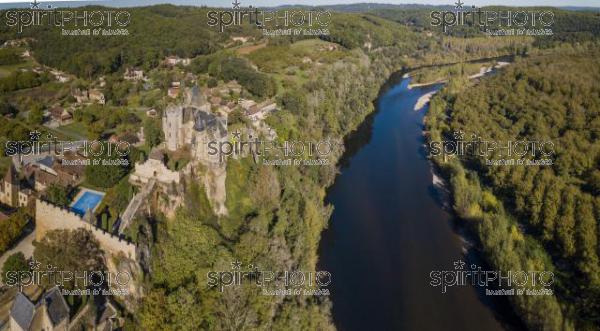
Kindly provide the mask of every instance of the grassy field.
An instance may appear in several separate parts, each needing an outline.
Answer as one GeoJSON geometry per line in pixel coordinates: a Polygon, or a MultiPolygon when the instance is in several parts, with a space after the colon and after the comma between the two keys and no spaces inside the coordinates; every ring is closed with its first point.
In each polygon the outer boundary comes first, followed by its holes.
{"type": "MultiPolygon", "coordinates": [[[[4,78],[4,77],[8,76],[14,72],[21,69],[30,69],[36,65],[35,61],[30,57],[26,57],[28,58],[23,58],[23,61],[19,63],[15,64],[7,65],[0,65],[0,78],[4,78]]],[[[15,49],[18,53],[22,53],[26,50],[23,48],[19,48],[15,49]]]]}
{"type": "Polygon", "coordinates": [[[87,129],[83,123],[75,122],[70,124],[58,127],[59,128],[49,129],[53,131],[61,138],[65,138],[69,139],[78,140],[86,139],[87,135],[87,129]]]}

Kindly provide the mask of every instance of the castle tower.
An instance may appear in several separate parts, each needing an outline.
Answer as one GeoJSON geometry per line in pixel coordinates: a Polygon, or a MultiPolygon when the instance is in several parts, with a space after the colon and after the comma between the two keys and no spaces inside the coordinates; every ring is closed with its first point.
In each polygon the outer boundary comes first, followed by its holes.
{"type": "Polygon", "coordinates": [[[5,175],[2,185],[2,189],[0,193],[0,201],[3,203],[12,207],[18,207],[18,202],[19,182],[18,175],[12,163],[11,163],[5,175]]]}
{"type": "Polygon", "coordinates": [[[165,137],[166,149],[173,151],[177,150],[180,146],[180,131],[183,124],[183,111],[182,107],[173,105],[169,105],[165,111],[162,118],[163,130],[165,137]]]}

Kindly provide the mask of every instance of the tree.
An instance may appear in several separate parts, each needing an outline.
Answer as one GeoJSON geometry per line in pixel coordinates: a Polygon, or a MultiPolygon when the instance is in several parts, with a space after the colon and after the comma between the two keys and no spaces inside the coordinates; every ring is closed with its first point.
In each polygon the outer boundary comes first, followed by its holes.
{"type": "Polygon", "coordinates": [[[144,122],[144,136],[147,146],[151,148],[158,145],[161,141],[162,133],[159,122],[156,120],[148,118],[144,122]]]}
{"type": "Polygon", "coordinates": [[[304,95],[297,91],[293,90],[291,91],[286,91],[282,96],[280,101],[283,106],[288,110],[297,113],[299,113],[306,109],[306,103],[304,95]]]}
{"type": "Polygon", "coordinates": [[[41,104],[37,103],[34,103],[31,108],[28,115],[28,119],[29,123],[33,125],[37,125],[42,124],[44,120],[44,116],[43,111],[41,104]]]}
{"type": "Polygon", "coordinates": [[[17,113],[17,111],[14,106],[10,104],[10,103],[3,99],[0,99],[0,115],[4,116],[5,115],[13,115],[17,113]]]}
{"type": "Polygon", "coordinates": [[[558,241],[562,249],[562,252],[565,257],[569,257],[575,254],[575,212],[575,202],[578,197],[578,190],[572,186],[568,186],[563,192],[563,196],[561,206],[561,211],[560,216],[556,225],[556,233],[558,241]]]}
{"type": "Polygon", "coordinates": [[[51,184],[47,189],[45,194],[45,198],[50,202],[58,206],[64,207],[68,206],[70,202],[69,197],[69,189],[65,187],[61,186],[57,184],[51,184]]]}
{"type": "Polygon", "coordinates": [[[2,278],[5,283],[6,281],[6,276],[8,272],[24,272],[29,271],[27,260],[22,252],[18,252],[9,256],[2,267],[2,278]]]}
{"type": "MultiPolygon", "coordinates": [[[[103,253],[95,237],[89,230],[83,229],[78,229],[74,230],[50,230],[40,242],[34,242],[34,259],[41,264],[41,270],[46,270],[50,266],[64,272],[70,272],[79,275],[86,271],[90,273],[94,271],[103,272],[105,268],[103,261],[103,253]]],[[[83,281],[74,279],[63,284],[67,289],[85,289],[85,285],[83,281]]],[[[43,284],[52,286],[56,284],[43,284]]]]}
{"type": "MultiPolygon", "coordinates": [[[[104,153],[95,159],[100,162],[96,164],[93,162],[85,168],[85,174],[87,182],[94,186],[105,188],[109,188],[118,183],[120,179],[124,177],[127,173],[128,169],[127,165],[120,164],[122,160],[125,156],[120,156],[115,146],[114,145],[109,157],[108,152],[109,144],[104,144],[104,153]],[[106,165],[105,162],[111,163],[106,165]]],[[[131,163],[129,159],[130,155],[126,155],[128,163],[131,163]]]]}
{"type": "Polygon", "coordinates": [[[29,219],[25,209],[20,209],[13,214],[7,219],[1,222],[0,223],[0,252],[5,252],[22,234],[25,227],[29,221],[29,219]]]}
{"type": "Polygon", "coordinates": [[[208,79],[207,83],[207,87],[212,88],[217,86],[218,84],[218,80],[213,77],[212,77],[208,79]]]}

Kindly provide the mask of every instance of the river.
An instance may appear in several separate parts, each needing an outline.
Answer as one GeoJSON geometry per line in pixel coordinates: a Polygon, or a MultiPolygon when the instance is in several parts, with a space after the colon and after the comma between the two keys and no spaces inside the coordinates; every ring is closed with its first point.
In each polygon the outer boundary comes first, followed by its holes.
{"type": "Polygon", "coordinates": [[[347,143],[348,151],[340,164],[341,172],[328,193],[327,201],[335,207],[329,227],[323,234],[320,249],[319,269],[329,271],[333,278],[330,286],[334,321],[338,330],[504,330],[510,323],[505,315],[512,315],[506,302],[491,300],[473,286],[455,286],[442,293],[441,288],[430,286],[430,272],[437,270],[454,270],[454,261],[481,264],[473,250],[468,248],[452,215],[442,207],[440,192],[432,185],[432,172],[423,147],[423,116],[428,107],[414,112],[414,106],[421,95],[440,89],[440,85],[408,89],[409,78],[405,78],[382,94],[377,101],[377,112],[371,115],[347,143]]]}

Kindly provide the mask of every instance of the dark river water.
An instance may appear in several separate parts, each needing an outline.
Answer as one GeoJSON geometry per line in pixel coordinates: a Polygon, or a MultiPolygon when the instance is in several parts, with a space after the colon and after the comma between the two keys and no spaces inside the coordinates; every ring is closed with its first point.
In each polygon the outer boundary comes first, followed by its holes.
{"type": "Polygon", "coordinates": [[[440,287],[430,286],[430,272],[434,270],[454,270],[453,262],[462,260],[468,263],[479,262],[460,235],[452,215],[442,208],[439,191],[432,185],[432,170],[423,150],[422,122],[425,110],[414,111],[414,106],[420,96],[441,87],[435,86],[407,89],[408,79],[404,79],[379,97],[377,103],[378,111],[368,119],[347,143],[349,153],[341,164],[341,173],[328,193],[328,202],[335,206],[329,229],[324,232],[320,248],[319,269],[330,271],[333,281],[330,286],[334,321],[338,330],[503,330],[506,324],[506,304],[492,302],[473,286],[451,287],[443,294],[440,287]]]}

